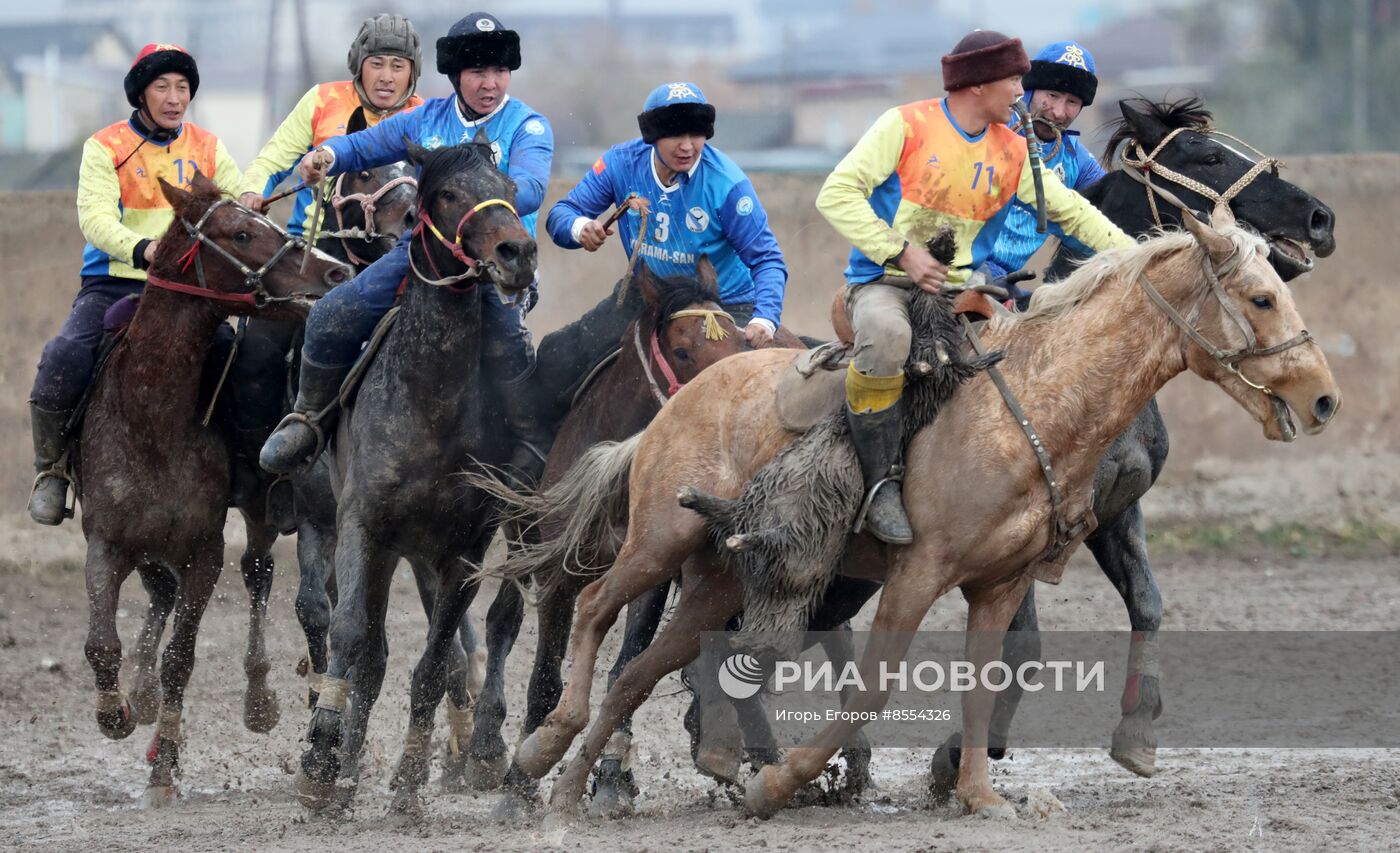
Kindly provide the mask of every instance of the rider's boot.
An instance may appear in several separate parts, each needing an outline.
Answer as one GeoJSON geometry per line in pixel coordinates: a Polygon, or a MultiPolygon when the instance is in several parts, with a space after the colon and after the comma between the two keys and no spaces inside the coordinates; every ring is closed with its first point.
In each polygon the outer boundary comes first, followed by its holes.
{"type": "Polygon", "coordinates": [[[325,445],[325,431],[333,425],[335,410],[332,406],[349,371],[351,366],[325,367],[314,362],[302,355],[297,401],[292,412],[282,419],[276,429],[263,445],[259,457],[261,467],[276,474],[291,474],[316,460],[325,445]]]}
{"type": "Polygon", "coordinates": [[[30,408],[36,475],[29,503],[29,511],[33,520],[44,525],[57,525],[74,514],[67,504],[67,495],[70,479],[63,462],[67,446],[66,427],[73,411],[50,412],[31,402],[30,408]]]}
{"type": "Polygon", "coordinates": [[[865,529],[882,541],[893,544],[907,544],[913,541],[913,532],[903,506],[902,495],[903,474],[901,437],[903,404],[901,399],[878,411],[855,412],[848,404],[846,416],[862,471],[866,496],[856,521],[854,533],[865,529]]]}

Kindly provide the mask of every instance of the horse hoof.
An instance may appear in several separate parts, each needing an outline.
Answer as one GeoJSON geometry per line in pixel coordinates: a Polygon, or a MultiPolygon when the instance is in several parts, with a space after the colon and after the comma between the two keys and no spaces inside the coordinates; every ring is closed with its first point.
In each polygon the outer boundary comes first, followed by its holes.
{"type": "Polygon", "coordinates": [[[596,770],[595,780],[588,806],[588,814],[594,818],[619,818],[632,815],[635,810],[634,800],[638,791],[634,777],[630,770],[624,770],[620,760],[615,758],[608,758],[600,762],[596,770]]]}
{"type": "Polygon", "coordinates": [[[524,739],[516,749],[515,764],[528,776],[535,779],[543,778],[546,774],[557,762],[557,758],[553,757],[541,742],[541,732],[545,726],[541,726],[524,739]]]}
{"type": "Polygon", "coordinates": [[[268,688],[254,689],[250,687],[245,694],[244,721],[246,728],[252,732],[261,734],[269,732],[276,726],[280,719],[280,713],[275,692],[268,688]]]}
{"type": "Polygon", "coordinates": [[[491,809],[490,819],[496,822],[511,824],[523,822],[539,808],[539,800],[529,796],[517,790],[508,789],[491,809]]]}
{"type": "Polygon", "coordinates": [[[560,841],[564,834],[578,824],[578,815],[570,809],[562,809],[558,810],[551,808],[546,814],[542,822],[542,833],[547,837],[556,835],[560,841]]]}
{"type": "Polygon", "coordinates": [[[1152,777],[1155,773],[1155,747],[1149,747],[1140,745],[1131,747],[1116,745],[1110,749],[1110,757],[1116,762],[1136,775],[1146,778],[1152,777]]]}
{"type": "Polygon", "coordinates": [[[316,813],[324,812],[334,807],[342,805],[337,794],[337,786],[335,782],[319,782],[307,776],[303,770],[298,769],[295,778],[295,792],[298,802],[307,809],[316,813]]]}
{"type": "Polygon", "coordinates": [[[178,799],[178,795],[174,786],[153,786],[146,788],[141,798],[141,807],[148,810],[164,808],[174,805],[178,799]]]}
{"type": "Polygon", "coordinates": [[[941,805],[947,803],[955,791],[959,767],[953,756],[953,750],[946,742],[937,749],[931,761],[929,783],[928,787],[931,799],[934,804],[941,805]]]}
{"type": "Polygon", "coordinates": [[[415,788],[402,787],[396,790],[389,807],[389,814],[396,815],[415,821],[420,821],[426,817],[426,802],[419,789],[415,788]]]}
{"type": "Polygon", "coordinates": [[[137,723],[130,704],[124,700],[119,708],[110,711],[96,710],[96,717],[97,723],[102,733],[110,739],[119,740],[126,738],[134,731],[137,723]]]}
{"type": "Polygon", "coordinates": [[[744,805],[746,812],[755,817],[765,820],[772,817],[782,806],[782,802],[772,795],[771,788],[776,782],[776,765],[766,765],[749,780],[745,788],[744,805]]]}
{"type": "Polygon", "coordinates": [[[490,758],[478,758],[468,755],[462,763],[462,781],[466,789],[474,791],[490,791],[499,788],[504,778],[509,761],[508,757],[504,753],[490,758]]]}
{"type": "Polygon", "coordinates": [[[966,794],[959,792],[958,798],[963,807],[965,814],[977,816],[988,819],[1016,819],[1015,809],[1003,798],[989,787],[966,794]]]}
{"type": "Polygon", "coordinates": [[[714,747],[702,747],[695,752],[694,765],[702,773],[720,782],[737,785],[741,763],[740,753],[736,750],[714,747]]]}

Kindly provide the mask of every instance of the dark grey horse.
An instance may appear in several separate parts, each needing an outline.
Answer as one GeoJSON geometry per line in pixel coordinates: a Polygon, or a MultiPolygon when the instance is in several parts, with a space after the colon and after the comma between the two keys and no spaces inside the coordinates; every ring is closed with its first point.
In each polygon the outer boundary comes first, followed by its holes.
{"type": "MultiPolygon", "coordinates": [[[[483,367],[482,299],[521,295],[533,281],[537,248],[511,207],[515,185],[493,165],[489,145],[473,143],[426,152],[411,146],[411,160],[420,164],[419,219],[426,213],[447,233],[462,222],[460,248],[419,225],[410,249],[412,268],[396,319],[364,375],[354,406],[341,417],[334,470],[341,479],[335,553],[337,603],[330,622],[330,657],[301,760],[300,792],[306,805],[321,810],[353,795],[353,779],[339,798],[334,787],[350,748],[344,747],[346,702],[353,689],[357,717],[367,721],[384,673],[384,621],[393,569],[401,557],[436,580],[426,648],[412,675],[409,731],[394,781],[397,806],[412,806],[428,776],[428,750],[435,710],[448,687],[448,662],[460,622],[476,591],[468,570],[480,563],[494,530],[493,501],[457,475],[507,463],[510,447],[493,388],[483,367]]],[[[459,711],[465,711],[466,696],[453,697],[459,711]]]]}

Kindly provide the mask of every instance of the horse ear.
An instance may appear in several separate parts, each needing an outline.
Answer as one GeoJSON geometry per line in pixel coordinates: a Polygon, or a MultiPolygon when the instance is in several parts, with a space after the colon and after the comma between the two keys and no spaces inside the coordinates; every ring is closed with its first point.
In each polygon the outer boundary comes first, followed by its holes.
{"type": "Polygon", "coordinates": [[[214,182],[197,169],[195,169],[191,182],[191,189],[194,195],[198,196],[216,198],[221,195],[221,191],[214,182]]]}
{"type": "Polygon", "coordinates": [[[701,254],[696,264],[696,279],[706,293],[712,300],[717,302],[719,298],[719,290],[716,269],[707,254],[701,254]]]}
{"type": "Polygon", "coordinates": [[[647,263],[643,260],[638,263],[634,277],[640,294],[647,305],[653,308],[659,307],[661,303],[661,284],[647,263]]]}
{"type": "Polygon", "coordinates": [[[1228,203],[1217,203],[1211,213],[1210,222],[1215,229],[1218,230],[1237,225],[1237,221],[1228,203]]]}
{"type": "Polygon", "coordinates": [[[178,216],[183,217],[194,202],[192,194],[181,189],[162,178],[157,178],[162,193],[178,216]]]}
{"type": "MultiPolygon", "coordinates": [[[[1218,225],[1214,227],[1198,219],[1194,213],[1188,211],[1183,213],[1182,220],[1187,230],[1193,234],[1206,251],[1211,261],[1217,264],[1222,263],[1230,257],[1235,251],[1235,246],[1232,240],[1215,229],[1222,226],[1218,225]]],[[[1233,217],[1229,219],[1233,224],[1233,217]]]]}
{"type": "Polygon", "coordinates": [[[429,150],[409,140],[405,137],[405,142],[407,155],[409,162],[416,166],[421,166],[429,152],[429,150]]]}
{"type": "Polygon", "coordinates": [[[472,140],[473,144],[477,144],[490,145],[491,141],[483,127],[478,127],[478,128],[472,140]]]}
{"type": "Polygon", "coordinates": [[[1145,99],[1123,99],[1119,105],[1124,120],[1131,129],[1133,137],[1145,148],[1144,153],[1149,152],[1157,146],[1168,133],[1168,128],[1158,117],[1147,110],[1140,110],[1132,105],[1136,103],[1149,104],[1145,99]]]}

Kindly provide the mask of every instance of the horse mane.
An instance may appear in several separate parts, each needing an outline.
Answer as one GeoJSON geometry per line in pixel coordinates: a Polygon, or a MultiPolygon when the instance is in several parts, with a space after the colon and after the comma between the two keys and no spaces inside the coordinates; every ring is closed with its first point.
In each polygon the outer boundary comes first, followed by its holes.
{"type": "MultiPolygon", "coordinates": [[[[1032,296],[1028,310],[1022,313],[999,317],[995,322],[998,330],[1025,324],[1043,323],[1060,319],[1088,300],[1107,282],[1120,279],[1134,280],[1151,264],[1165,255],[1183,250],[1199,252],[1203,250],[1193,235],[1183,230],[1158,230],[1155,237],[1132,246],[1098,253],[1075,269],[1069,277],[1058,282],[1037,288],[1032,296]]],[[[1266,245],[1264,239],[1237,224],[1221,229],[1220,233],[1230,239],[1240,251],[1265,251],[1266,245]]]]}
{"type": "Polygon", "coordinates": [[[657,309],[656,328],[664,330],[669,323],[671,315],[692,305],[707,302],[718,302],[716,296],[699,283],[696,279],[681,275],[658,277],[660,285],[660,303],[657,309]]]}
{"type": "MultiPolygon", "coordinates": [[[[1213,114],[1199,97],[1190,96],[1170,102],[1156,102],[1144,97],[1126,99],[1119,103],[1132,105],[1140,112],[1162,123],[1169,131],[1181,128],[1202,131],[1212,127],[1213,114]]],[[[1118,149],[1130,140],[1136,140],[1135,131],[1126,118],[1121,117],[1107,123],[1104,127],[1113,129],[1105,149],[1102,161],[1106,168],[1110,167],[1118,149]]]]}
{"type": "Polygon", "coordinates": [[[449,180],[462,172],[474,170],[485,170],[496,172],[489,144],[471,142],[458,145],[440,147],[432,150],[423,157],[419,179],[419,198],[429,199],[442,189],[449,180]]]}

